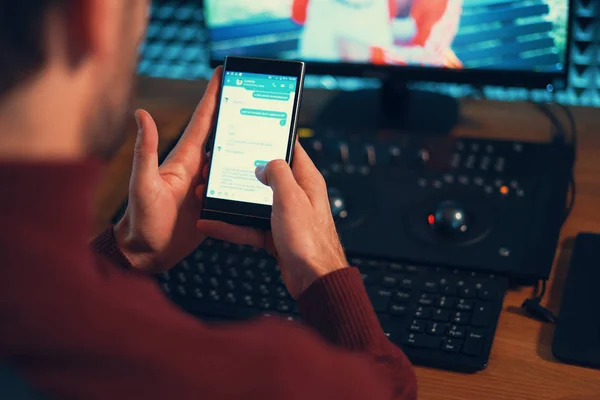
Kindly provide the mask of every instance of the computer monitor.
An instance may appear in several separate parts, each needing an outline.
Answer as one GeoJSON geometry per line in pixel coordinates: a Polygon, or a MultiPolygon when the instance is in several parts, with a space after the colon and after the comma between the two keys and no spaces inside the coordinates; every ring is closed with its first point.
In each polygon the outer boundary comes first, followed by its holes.
{"type": "Polygon", "coordinates": [[[566,84],[568,75],[571,2],[567,0],[226,0],[204,0],[205,23],[208,31],[211,65],[217,65],[227,55],[306,60],[308,74],[381,78],[384,82],[408,82],[421,81],[510,86],[534,88],[562,89],[566,84]]]}

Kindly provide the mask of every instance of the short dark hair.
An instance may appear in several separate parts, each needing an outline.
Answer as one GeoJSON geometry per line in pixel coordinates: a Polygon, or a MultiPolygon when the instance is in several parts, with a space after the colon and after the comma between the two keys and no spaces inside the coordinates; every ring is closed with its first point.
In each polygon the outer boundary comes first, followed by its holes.
{"type": "Polygon", "coordinates": [[[43,33],[45,16],[52,7],[64,4],[67,0],[0,0],[0,98],[16,86],[29,78],[42,68],[46,60],[43,33]]]}

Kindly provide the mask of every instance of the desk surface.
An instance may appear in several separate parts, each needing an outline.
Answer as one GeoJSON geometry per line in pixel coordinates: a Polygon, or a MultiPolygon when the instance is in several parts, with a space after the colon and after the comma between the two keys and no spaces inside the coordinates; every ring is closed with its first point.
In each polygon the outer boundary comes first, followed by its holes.
{"type": "MultiPolygon", "coordinates": [[[[531,288],[521,288],[509,292],[506,296],[495,339],[488,368],[474,376],[417,367],[421,400],[518,399],[559,399],[563,400],[588,399],[600,400],[600,371],[561,364],[553,358],[550,349],[554,327],[533,320],[520,313],[520,303],[531,294],[531,288]]],[[[573,237],[580,231],[600,232],[600,163],[597,158],[600,153],[600,110],[592,108],[574,108],[573,112],[578,124],[579,149],[576,170],[577,196],[574,210],[563,229],[552,275],[544,301],[549,308],[557,312],[570,257],[573,237]]],[[[548,140],[550,123],[530,105],[523,103],[509,103],[464,100],[462,112],[467,125],[457,127],[453,135],[466,137],[473,136],[528,140],[548,140]]],[[[137,106],[147,109],[154,117],[158,125],[161,139],[161,151],[176,136],[198,102],[205,88],[205,82],[166,81],[142,78],[139,83],[137,106]]],[[[111,162],[98,189],[97,200],[97,230],[105,229],[112,216],[126,196],[136,129],[131,117],[127,140],[111,162]]],[[[328,97],[328,93],[314,90],[305,92],[302,119],[308,119],[328,97]]]]}

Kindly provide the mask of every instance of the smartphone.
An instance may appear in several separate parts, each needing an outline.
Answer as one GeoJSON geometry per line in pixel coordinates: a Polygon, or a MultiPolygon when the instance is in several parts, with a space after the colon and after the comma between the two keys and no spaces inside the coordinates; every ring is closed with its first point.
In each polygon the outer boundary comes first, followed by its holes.
{"type": "Polygon", "coordinates": [[[227,57],[224,63],[222,83],[212,141],[212,151],[201,219],[215,220],[269,230],[273,199],[273,193],[271,188],[262,184],[255,176],[256,167],[276,159],[284,159],[291,165],[296,138],[298,118],[304,81],[305,65],[301,62],[239,57],[227,57]]]}

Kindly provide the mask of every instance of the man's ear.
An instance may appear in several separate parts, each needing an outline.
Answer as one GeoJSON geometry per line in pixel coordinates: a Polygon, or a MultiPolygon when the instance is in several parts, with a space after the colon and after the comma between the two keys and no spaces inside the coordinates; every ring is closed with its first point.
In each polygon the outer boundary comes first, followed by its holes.
{"type": "Polygon", "coordinates": [[[78,63],[84,59],[95,58],[99,60],[105,60],[112,57],[116,54],[119,44],[119,31],[118,27],[121,21],[125,0],[79,0],[66,2],[65,9],[70,58],[71,62],[78,63]]]}

